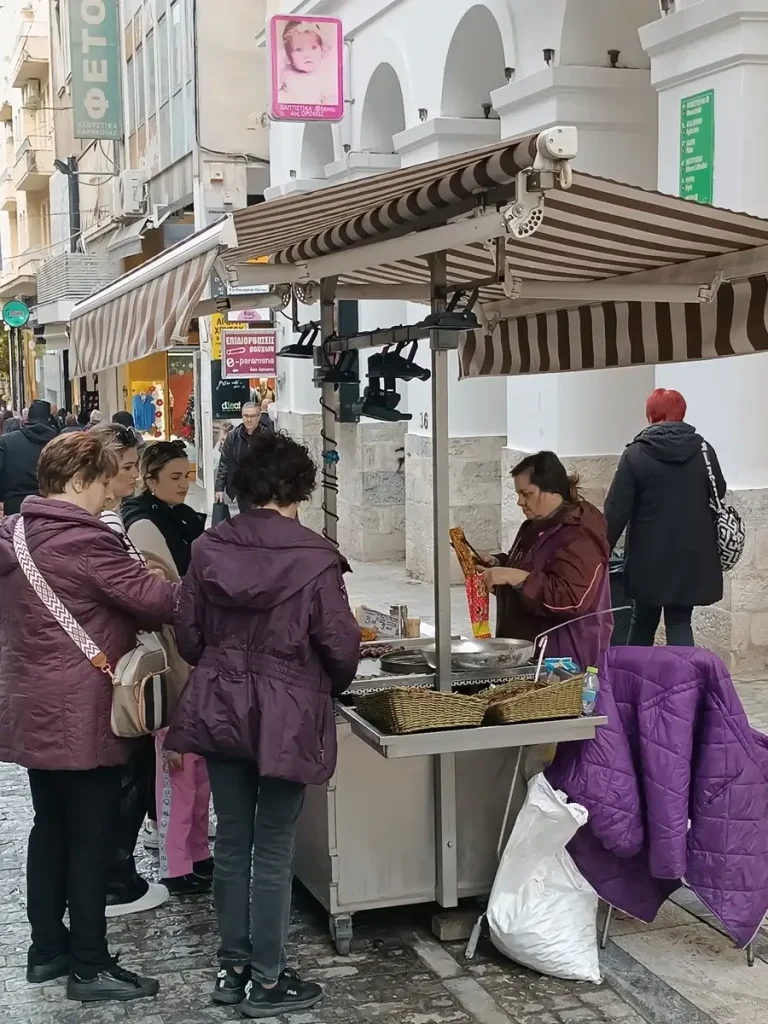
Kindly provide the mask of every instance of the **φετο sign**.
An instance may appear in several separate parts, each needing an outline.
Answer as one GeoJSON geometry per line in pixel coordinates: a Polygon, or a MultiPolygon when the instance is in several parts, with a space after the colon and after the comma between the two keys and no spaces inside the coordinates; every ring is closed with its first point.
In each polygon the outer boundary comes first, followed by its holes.
{"type": "Polygon", "coordinates": [[[74,137],[78,139],[123,139],[123,122],[120,97],[120,77],[121,71],[117,0],[70,0],[71,91],[73,108],[74,137]]]}
{"type": "Polygon", "coordinates": [[[680,196],[685,199],[712,205],[714,188],[714,90],[708,90],[681,100],[680,165],[680,196]]]}

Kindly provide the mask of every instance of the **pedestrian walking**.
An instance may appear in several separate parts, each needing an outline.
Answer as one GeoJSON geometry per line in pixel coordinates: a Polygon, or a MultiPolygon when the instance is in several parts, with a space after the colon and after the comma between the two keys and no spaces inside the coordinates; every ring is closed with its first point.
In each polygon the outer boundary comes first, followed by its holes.
{"type": "MultiPolygon", "coordinates": [[[[628,642],[630,646],[652,646],[663,612],[668,645],[693,647],[692,614],[694,607],[712,605],[723,597],[723,577],[711,500],[711,485],[703,450],[704,440],[684,419],[687,409],[684,397],[675,390],[656,389],[646,402],[647,427],[629,444],[621,459],[605,503],[609,543],[613,549],[626,529],[624,579],[625,591],[634,603],[628,642]]],[[[707,443],[707,451],[719,497],[723,497],[727,487],[714,449],[707,443]]]]}
{"type": "MultiPolygon", "coordinates": [[[[155,740],[151,735],[134,740],[131,757],[123,769],[119,815],[114,840],[113,861],[108,883],[106,915],[110,918],[143,912],[156,908],[167,901],[169,893],[164,885],[148,881],[138,873],[134,855],[137,841],[146,817],[155,820],[155,740]]],[[[100,518],[120,539],[127,556],[146,568],[146,560],[129,539],[119,509],[122,500],[133,495],[139,480],[137,434],[115,422],[95,428],[94,433],[112,447],[118,457],[118,471],[109,483],[106,504],[100,518]]]]}
{"type": "Polygon", "coordinates": [[[9,431],[7,420],[4,433],[0,440],[0,502],[7,516],[18,513],[25,498],[38,493],[37,467],[43,449],[59,432],[52,423],[51,406],[47,401],[34,400],[27,411],[27,420],[18,431],[9,431]]]}
{"type": "Polygon", "coordinates": [[[106,936],[105,905],[123,768],[131,754],[132,742],[116,738],[111,729],[112,681],[104,671],[90,663],[28,582],[35,569],[82,629],[99,642],[111,666],[136,645],[138,608],[143,623],[172,621],[177,588],[152,575],[127,556],[119,540],[99,518],[109,485],[118,472],[117,456],[98,434],[91,432],[58,437],[43,449],[38,468],[40,495],[27,498],[21,517],[10,517],[0,524],[0,591],[14,597],[4,602],[0,616],[0,759],[27,768],[35,814],[27,859],[27,908],[32,934],[27,973],[29,983],[43,983],[68,974],[67,997],[83,1002],[124,1001],[155,995],[160,983],[125,970],[109,953],[106,936]],[[23,569],[16,552],[22,532],[28,550],[23,569]],[[69,927],[63,922],[68,909],[69,927]]]}
{"type": "MultiPolygon", "coordinates": [[[[156,735],[156,797],[160,877],[171,894],[181,896],[200,894],[210,889],[213,868],[208,839],[210,788],[204,759],[193,754],[181,756],[164,748],[165,730],[156,735]]],[[[184,442],[152,442],[143,449],[140,464],[140,474],[143,490],[140,496],[123,501],[122,512],[129,540],[146,557],[153,556],[173,579],[180,580],[189,568],[192,545],[204,531],[206,518],[185,504],[189,489],[189,463],[184,442]]]]}
{"type": "Polygon", "coordinates": [[[244,458],[262,433],[274,433],[274,426],[267,413],[270,430],[261,427],[262,409],[253,402],[247,402],[241,407],[242,423],[231,431],[222,444],[215,486],[217,502],[223,502],[226,494],[231,501],[237,501],[238,508],[242,513],[248,507],[246,499],[235,490],[235,475],[244,458]]]}
{"type": "Polygon", "coordinates": [[[305,447],[282,434],[259,434],[234,475],[234,485],[252,509],[208,531],[194,546],[190,570],[183,582],[176,626],[180,654],[194,667],[165,742],[175,751],[206,755],[217,819],[214,877],[214,897],[221,941],[218,952],[220,968],[212,996],[218,1004],[240,1004],[247,1017],[276,1016],[312,1007],[321,998],[321,986],[304,981],[286,965],[285,945],[289,918],[296,828],[307,784],[322,784],[333,775],[336,759],[336,731],[333,701],[353,680],[359,659],[360,629],[350,610],[342,576],[343,560],[333,544],[296,522],[297,506],[310,498],[316,482],[316,468],[305,447]]]}

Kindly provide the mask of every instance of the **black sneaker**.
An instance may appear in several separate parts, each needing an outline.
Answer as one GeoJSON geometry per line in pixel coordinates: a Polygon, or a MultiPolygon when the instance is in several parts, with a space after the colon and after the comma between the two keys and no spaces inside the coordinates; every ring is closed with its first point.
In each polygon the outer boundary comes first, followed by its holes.
{"type": "Polygon", "coordinates": [[[70,974],[67,986],[67,999],[84,1002],[128,1001],[155,996],[159,992],[160,984],[157,979],[142,977],[119,966],[116,959],[93,979],[81,979],[74,973],[70,974]]]}
{"type": "Polygon", "coordinates": [[[221,967],[218,973],[212,996],[214,1002],[227,1005],[235,1005],[240,1003],[246,998],[248,986],[251,980],[251,970],[249,964],[238,972],[232,967],[221,967]]]}
{"type": "Polygon", "coordinates": [[[193,896],[205,894],[209,892],[211,888],[211,879],[191,873],[186,875],[173,878],[166,878],[162,880],[171,895],[182,897],[185,896],[193,896]]]}
{"type": "Polygon", "coordinates": [[[47,963],[35,965],[28,965],[26,975],[27,982],[30,984],[41,984],[53,981],[69,974],[71,967],[71,959],[69,953],[60,954],[60,955],[47,963]]]}
{"type": "Polygon", "coordinates": [[[263,1018],[308,1009],[317,1004],[322,997],[322,988],[318,984],[302,981],[296,970],[286,969],[280,976],[277,985],[269,989],[256,982],[250,983],[248,996],[241,1005],[241,1012],[248,1018],[263,1018]]]}

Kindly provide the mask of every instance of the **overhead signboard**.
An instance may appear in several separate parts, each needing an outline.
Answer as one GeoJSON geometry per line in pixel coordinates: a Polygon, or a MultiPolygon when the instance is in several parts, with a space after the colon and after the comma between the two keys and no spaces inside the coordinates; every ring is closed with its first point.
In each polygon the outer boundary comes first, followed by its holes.
{"type": "Polygon", "coordinates": [[[73,111],[74,137],[78,139],[122,139],[123,133],[120,81],[121,69],[118,12],[118,0],[70,0],[69,9],[71,69],[71,90],[73,111]]]}
{"type": "Polygon", "coordinates": [[[714,197],[714,144],[715,134],[714,111],[714,90],[709,90],[681,99],[680,168],[679,194],[683,199],[712,205],[714,197]]]}
{"type": "Polygon", "coordinates": [[[340,121],[344,114],[344,45],[341,20],[335,18],[321,17],[294,17],[286,15],[276,15],[270,19],[268,35],[270,88],[269,116],[274,120],[298,122],[321,121],[331,122],[340,121]]]}
{"type": "Polygon", "coordinates": [[[236,378],[244,378],[249,379],[276,376],[276,337],[277,333],[275,329],[237,331],[223,330],[222,335],[222,376],[227,379],[236,378]]]}

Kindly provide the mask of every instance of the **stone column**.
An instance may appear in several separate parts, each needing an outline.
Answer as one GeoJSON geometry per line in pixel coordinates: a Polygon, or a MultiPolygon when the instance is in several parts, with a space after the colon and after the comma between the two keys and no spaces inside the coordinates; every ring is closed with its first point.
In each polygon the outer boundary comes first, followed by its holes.
{"type": "MultiPolygon", "coordinates": [[[[458,381],[458,361],[452,356],[449,387],[450,479],[451,525],[463,526],[474,546],[496,550],[500,544],[501,454],[506,435],[505,381],[501,380],[458,381]]],[[[405,553],[407,570],[414,578],[427,581],[433,578],[431,383],[413,382],[408,385],[408,410],[412,415],[406,436],[405,553]]],[[[499,119],[438,117],[419,124],[397,135],[394,141],[404,167],[471,150],[499,140],[499,119]]],[[[407,322],[416,322],[424,317],[427,307],[409,303],[407,322]]],[[[429,365],[429,350],[423,343],[420,354],[422,365],[429,365]]],[[[463,578],[454,560],[454,580],[458,583],[463,578]]]]}
{"type": "MultiPolygon", "coordinates": [[[[659,135],[658,166],[660,190],[679,195],[681,100],[711,89],[714,93],[714,205],[768,217],[768,197],[763,170],[768,159],[768,137],[763,130],[764,98],[768,89],[768,28],[766,0],[702,0],[677,5],[678,12],[640,29],[640,39],[651,60],[652,81],[658,93],[659,135]]],[[[734,502],[744,516],[747,528],[747,548],[743,559],[726,581],[725,596],[721,604],[696,612],[696,639],[717,651],[736,674],[764,673],[768,659],[768,587],[764,581],[768,565],[768,408],[765,397],[768,386],[768,355],[761,355],[659,367],[656,376],[658,386],[680,389],[688,403],[688,419],[716,449],[734,502]]]]}
{"type": "MultiPolygon", "coordinates": [[[[502,541],[509,546],[521,522],[510,470],[525,454],[542,449],[554,450],[572,471],[579,472],[584,496],[601,507],[622,449],[644,425],[645,398],[654,389],[654,369],[646,367],[508,378],[506,390],[507,412],[507,443],[502,456],[502,541]]],[[[557,123],[577,126],[579,135],[579,155],[574,165],[578,170],[647,187],[655,187],[657,139],[655,100],[648,70],[567,66],[554,66],[503,87],[492,94],[492,101],[501,118],[502,138],[533,133],[557,123]]]]}

